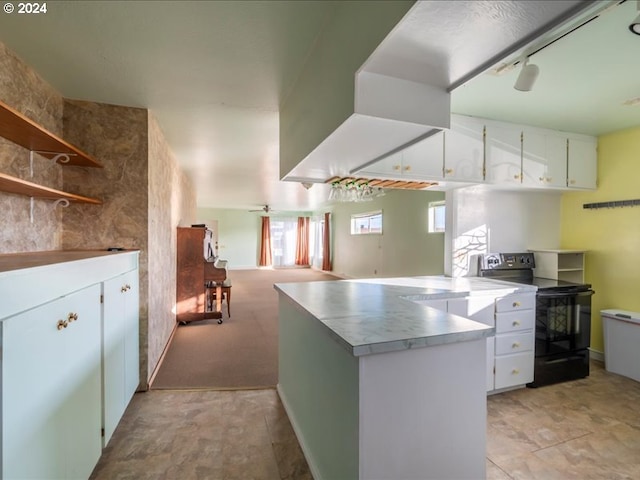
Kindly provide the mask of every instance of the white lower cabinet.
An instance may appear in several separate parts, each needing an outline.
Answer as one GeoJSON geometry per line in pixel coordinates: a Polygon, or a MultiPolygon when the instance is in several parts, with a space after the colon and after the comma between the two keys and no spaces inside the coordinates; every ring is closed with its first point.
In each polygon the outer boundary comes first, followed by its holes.
{"type": "Polygon", "coordinates": [[[534,356],[535,292],[511,294],[497,297],[493,295],[481,295],[458,298],[417,301],[421,304],[480,322],[496,328],[496,335],[487,339],[486,379],[488,392],[524,385],[533,381],[534,356]]]}
{"type": "Polygon", "coordinates": [[[101,454],[101,367],[100,344],[100,285],[97,284],[2,321],[2,479],[88,478],[101,454]]]}
{"type": "Polygon", "coordinates": [[[106,281],[103,284],[103,374],[103,415],[104,429],[103,446],[107,445],[126,408],[137,388],[139,383],[138,315],[139,303],[138,271],[135,270],[106,281]]]}
{"type": "Polygon", "coordinates": [[[535,321],[535,294],[518,294],[508,295],[496,300],[496,312],[495,363],[494,388],[498,390],[526,384],[533,381],[535,331],[534,327],[535,321]]]}
{"type": "MultiPolygon", "coordinates": [[[[0,270],[0,289],[5,300],[0,305],[0,323],[1,345],[0,354],[2,403],[1,408],[1,479],[88,479],[106,443],[102,431],[112,433],[138,384],[138,251],[105,256],[103,252],[77,261],[60,261],[57,257],[65,257],[64,252],[39,253],[43,264],[34,266],[32,261],[24,268],[0,270]],[[58,259],[53,263],[48,261],[49,255],[58,259]]],[[[72,259],[79,255],[69,252],[72,259]]]]}

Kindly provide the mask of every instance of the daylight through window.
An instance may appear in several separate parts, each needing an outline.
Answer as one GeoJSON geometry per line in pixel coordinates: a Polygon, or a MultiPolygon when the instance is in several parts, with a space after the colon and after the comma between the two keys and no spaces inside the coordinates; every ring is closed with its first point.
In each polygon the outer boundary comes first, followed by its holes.
{"type": "Polygon", "coordinates": [[[351,235],[370,234],[382,234],[382,211],[378,211],[361,214],[355,214],[351,216],[351,235]]]}

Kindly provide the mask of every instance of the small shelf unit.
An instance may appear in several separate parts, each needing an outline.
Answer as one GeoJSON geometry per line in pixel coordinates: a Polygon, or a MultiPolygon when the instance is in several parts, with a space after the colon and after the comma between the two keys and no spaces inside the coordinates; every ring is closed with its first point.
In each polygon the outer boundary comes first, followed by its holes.
{"type": "Polygon", "coordinates": [[[585,251],[579,250],[545,249],[531,249],[535,257],[535,264],[534,275],[537,277],[553,279],[577,283],[584,283],[584,267],[585,251]]]}

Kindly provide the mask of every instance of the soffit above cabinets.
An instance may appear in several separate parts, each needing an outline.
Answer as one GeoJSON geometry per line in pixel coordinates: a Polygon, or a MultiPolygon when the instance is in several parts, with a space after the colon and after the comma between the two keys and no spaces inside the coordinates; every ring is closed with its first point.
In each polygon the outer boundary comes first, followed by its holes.
{"type": "MultiPolygon", "coordinates": [[[[281,179],[298,181],[306,179],[312,180],[344,175],[388,154],[437,129],[449,128],[450,90],[488,68],[501,58],[526,44],[536,37],[572,17],[587,6],[590,2],[570,1],[540,2],[506,1],[497,2],[471,1],[448,2],[436,1],[418,1],[375,50],[355,75],[355,99],[351,115],[339,125],[335,125],[330,134],[292,168],[281,172],[281,179]],[[373,92],[362,87],[370,77],[387,78],[386,87],[373,92]],[[375,100],[378,108],[363,108],[364,103],[370,105],[375,100]],[[373,94],[366,97],[364,92],[373,94]]],[[[290,140],[281,136],[281,153],[282,143],[290,140]]]]}

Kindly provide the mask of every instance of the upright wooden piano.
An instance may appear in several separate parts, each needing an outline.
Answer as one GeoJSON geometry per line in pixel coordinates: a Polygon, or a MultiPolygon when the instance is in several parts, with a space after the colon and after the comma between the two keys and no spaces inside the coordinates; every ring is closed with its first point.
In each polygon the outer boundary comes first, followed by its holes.
{"type": "Polygon", "coordinates": [[[177,227],[177,273],[176,296],[176,318],[179,323],[184,323],[212,318],[222,320],[221,304],[221,285],[227,278],[226,261],[218,259],[214,262],[208,261],[204,258],[204,245],[206,229],[199,227],[177,227]],[[215,308],[208,308],[207,295],[208,288],[214,288],[216,292],[216,301],[215,308]]]}

